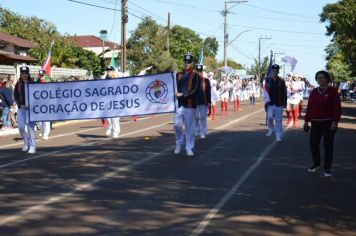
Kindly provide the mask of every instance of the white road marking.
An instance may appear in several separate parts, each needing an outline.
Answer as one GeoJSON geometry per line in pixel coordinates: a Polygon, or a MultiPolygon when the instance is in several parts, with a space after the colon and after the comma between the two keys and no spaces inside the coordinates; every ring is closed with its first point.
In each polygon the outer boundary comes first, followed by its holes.
{"type": "MultiPolygon", "coordinates": [[[[5,216],[0,219],[0,226],[7,224],[7,223],[19,220],[26,216],[26,215],[38,210],[41,210],[50,204],[61,201],[66,198],[72,195],[78,191],[81,191],[92,188],[96,184],[101,181],[114,177],[118,172],[127,171],[138,165],[139,165],[154,159],[166,152],[173,150],[173,146],[171,146],[158,153],[153,154],[148,157],[141,160],[135,162],[126,166],[114,168],[114,171],[109,172],[100,177],[95,179],[89,183],[81,184],[73,189],[72,191],[67,193],[63,193],[58,196],[53,196],[48,198],[43,202],[34,206],[28,208],[16,214],[12,215],[5,216]]],[[[216,130],[223,129],[228,124],[232,124],[238,122],[263,110],[262,109],[229,122],[212,130],[216,130]]],[[[166,125],[167,124],[156,125],[155,127],[166,125]]],[[[133,133],[142,132],[143,130],[139,131],[132,132],[133,133]]],[[[145,130],[152,129],[151,127],[145,130]]],[[[95,156],[104,154],[101,153],[95,156]]],[[[128,135],[130,134],[125,134],[128,135]]]]}
{"type": "MultiPolygon", "coordinates": [[[[233,186],[224,196],[217,204],[214,208],[209,211],[209,212],[204,218],[198,225],[196,229],[192,232],[191,236],[197,236],[201,234],[218,212],[230,199],[235,193],[244,183],[250,175],[260,164],[263,160],[277,143],[275,140],[274,142],[270,143],[262,152],[256,160],[254,164],[249,167],[238,180],[233,186]]],[[[291,127],[291,123],[286,129],[286,131],[291,127]]]]}

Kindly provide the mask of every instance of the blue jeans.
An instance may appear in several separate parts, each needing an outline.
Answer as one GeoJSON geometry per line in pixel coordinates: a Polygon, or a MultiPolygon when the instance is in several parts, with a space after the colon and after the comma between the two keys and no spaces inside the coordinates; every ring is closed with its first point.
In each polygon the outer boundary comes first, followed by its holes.
{"type": "Polygon", "coordinates": [[[8,121],[9,107],[3,107],[3,111],[1,119],[2,121],[2,126],[3,128],[8,126],[8,121]]]}

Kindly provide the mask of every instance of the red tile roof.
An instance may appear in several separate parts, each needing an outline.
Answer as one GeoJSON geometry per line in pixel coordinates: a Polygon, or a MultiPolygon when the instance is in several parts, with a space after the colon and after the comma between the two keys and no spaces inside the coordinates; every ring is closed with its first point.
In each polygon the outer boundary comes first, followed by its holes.
{"type": "Polygon", "coordinates": [[[33,62],[38,60],[28,56],[23,56],[7,52],[3,51],[0,51],[0,61],[8,63],[21,62],[26,62],[28,63],[33,62]]]}
{"type": "Polygon", "coordinates": [[[36,44],[28,40],[23,39],[12,35],[7,34],[3,32],[0,32],[0,41],[3,41],[16,46],[24,48],[32,48],[36,46],[36,44]]]}
{"type": "MultiPolygon", "coordinates": [[[[77,46],[85,48],[94,47],[102,47],[103,45],[103,44],[102,40],[98,37],[91,35],[87,35],[85,36],[74,36],[72,37],[77,45],[77,46]]],[[[119,49],[120,47],[120,45],[116,43],[109,41],[105,41],[105,47],[110,47],[108,48],[115,49],[113,48],[119,49]]]]}

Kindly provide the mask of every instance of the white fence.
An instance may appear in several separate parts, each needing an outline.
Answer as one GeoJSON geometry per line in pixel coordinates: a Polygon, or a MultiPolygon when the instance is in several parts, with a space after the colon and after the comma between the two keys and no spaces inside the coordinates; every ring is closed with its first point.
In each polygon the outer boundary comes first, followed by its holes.
{"type": "MultiPolygon", "coordinates": [[[[74,77],[79,79],[82,80],[92,79],[92,77],[89,72],[89,71],[81,69],[62,68],[52,67],[51,70],[51,76],[54,81],[61,81],[68,80],[74,77]]],[[[6,78],[9,76],[15,76],[16,79],[19,78],[20,70],[21,65],[13,66],[4,65],[0,65],[0,78],[6,78]]],[[[35,66],[29,65],[30,70],[30,74],[32,78],[36,78],[37,75],[41,67],[39,66],[35,66]]]]}

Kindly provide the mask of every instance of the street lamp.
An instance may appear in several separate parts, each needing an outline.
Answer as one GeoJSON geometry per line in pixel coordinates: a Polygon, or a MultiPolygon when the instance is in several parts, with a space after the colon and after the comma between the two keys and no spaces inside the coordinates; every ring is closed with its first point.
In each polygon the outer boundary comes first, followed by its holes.
{"type": "Polygon", "coordinates": [[[228,41],[227,24],[227,16],[229,12],[230,14],[229,10],[239,4],[242,3],[249,2],[247,1],[227,1],[225,0],[225,8],[221,13],[224,17],[224,66],[227,66],[227,51],[228,41]],[[231,4],[234,3],[236,4],[234,5],[229,8],[228,8],[227,4],[231,4]]]}
{"type": "Polygon", "coordinates": [[[246,32],[252,31],[250,30],[246,30],[244,31],[243,31],[237,35],[234,39],[227,43],[229,44],[226,45],[229,45],[234,41],[241,35],[246,32]]]}

